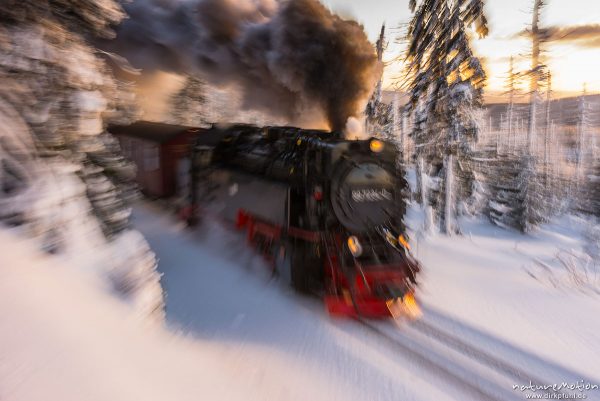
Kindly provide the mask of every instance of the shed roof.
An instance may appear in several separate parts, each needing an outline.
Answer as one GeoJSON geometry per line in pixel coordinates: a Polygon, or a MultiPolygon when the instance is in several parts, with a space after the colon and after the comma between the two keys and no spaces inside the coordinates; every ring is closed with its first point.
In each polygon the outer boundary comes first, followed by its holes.
{"type": "Polygon", "coordinates": [[[158,143],[164,143],[176,138],[181,135],[188,133],[194,133],[202,128],[194,127],[168,124],[156,122],[144,121],[138,121],[130,125],[111,125],[106,129],[114,135],[138,138],[158,143]]]}

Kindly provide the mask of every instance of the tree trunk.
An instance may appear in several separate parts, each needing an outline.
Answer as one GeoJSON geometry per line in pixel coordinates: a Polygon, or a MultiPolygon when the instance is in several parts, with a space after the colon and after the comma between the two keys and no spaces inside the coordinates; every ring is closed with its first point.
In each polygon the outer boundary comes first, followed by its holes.
{"type": "Polygon", "coordinates": [[[550,180],[549,175],[549,162],[550,130],[550,123],[551,101],[551,79],[549,74],[548,82],[546,98],[545,122],[544,143],[544,185],[545,189],[548,189],[550,180]]]}
{"type": "MultiPolygon", "coordinates": [[[[407,152],[407,144],[408,131],[407,116],[405,111],[403,110],[401,114],[401,122],[400,120],[401,128],[401,137],[402,139],[401,143],[402,143],[401,147],[403,154],[403,160],[410,160],[410,158],[406,157],[405,157],[404,153],[407,152]]],[[[412,152],[411,148],[408,151],[412,152]]]]}
{"type": "Polygon", "coordinates": [[[533,149],[533,141],[535,140],[536,124],[537,101],[540,71],[539,72],[540,64],[539,60],[540,54],[540,43],[539,20],[540,9],[543,4],[541,0],[535,0],[534,4],[532,22],[532,52],[531,75],[530,90],[531,90],[529,122],[527,138],[527,145],[528,155],[532,155],[533,149]]]}
{"type": "Polygon", "coordinates": [[[533,92],[531,97],[530,110],[529,122],[528,126],[527,139],[527,147],[526,147],[528,155],[532,155],[534,151],[534,141],[536,129],[536,119],[535,117],[537,113],[537,102],[536,100],[537,96],[537,92],[533,92]]]}
{"type": "Polygon", "coordinates": [[[578,189],[581,185],[581,183],[584,173],[584,154],[585,138],[586,108],[585,101],[586,91],[584,86],[584,91],[582,96],[580,98],[580,102],[579,106],[580,108],[580,112],[579,119],[577,127],[577,138],[578,143],[577,158],[577,177],[576,181],[578,189]]]}
{"type": "Polygon", "coordinates": [[[401,125],[401,117],[399,111],[399,104],[398,93],[394,93],[394,97],[392,103],[392,136],[395,142],[397,142],[400,149],[401,153],[402,162],[404,162],[403,146],[403,133],[401,125]]]}
{"type": "Polygon", "coordinates": [[[515,77],[513,61],[512,55],[510,59],[509,80],[509,101],[507,113],[508,125],[508,151],[510,152],[512,149],[511,145],[511,141],[513,137],[513,125],[514,105],[515,83],[515,77]]]}
{"type": "Polygon", "coordinates": [[[443,222],[444,226],[443,228],[443,232],[448,235],[453,232],[453,191],[453,155],[449,153],[446,157],[445,186],[445,200],[443,222]]]}
{"type": "Polygon", "coordinates": [[[424,165],[424,161],[422,156],[419,156],[417,163],[417,189],[420,196],[420,203],[422,207],[425,207],[427,204],[426,185],[423,178],[424,172],[423,173],[424,165]]]}

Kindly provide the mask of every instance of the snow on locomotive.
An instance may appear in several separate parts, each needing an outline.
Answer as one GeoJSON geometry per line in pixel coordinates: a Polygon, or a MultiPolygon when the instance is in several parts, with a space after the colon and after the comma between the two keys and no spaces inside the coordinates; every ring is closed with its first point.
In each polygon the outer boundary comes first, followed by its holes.
{"type": "Polygon", "coordinates": [[[258,127],[247,125],[236,125],[226,128],[214,127],[199,134],[192,151],[191,190],[192,220],[201,218],[203,213],[217,213],[219,217],[247,231],[247,240],[271,262],[274,273],[286,278],[300,292],[322,294],[329,312],[333,315],[379,317],[402,314],[414,315],[419,312],[414,295],[419,264],[410,254],[403,221],[405,209],[402,193],[408,186],[396,163],[398,152],[394,145],[377,139],[363,140],[346,140],[338,133],[283,127],[258,127]]]}

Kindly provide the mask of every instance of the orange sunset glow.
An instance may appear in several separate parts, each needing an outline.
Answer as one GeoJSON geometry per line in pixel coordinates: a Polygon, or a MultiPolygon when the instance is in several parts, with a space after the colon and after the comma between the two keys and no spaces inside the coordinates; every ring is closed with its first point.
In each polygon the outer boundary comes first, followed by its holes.
{"type": "MultiPolygon", "coordinates": [[[[559,97],[580,94],[585,84],[588,93],[600,93],[600,2],[596,0],[548,0],[542,10],[541,26],[553,32],[548,42],[543,45],[545,62],[553,76],[552,85],[555,96],[559,97]]],[[[531,23],[532,0],[488,0],[486,4],[486,14],[490,27],[489,35],[483,39],[472,42],[477,55],[484,61],[488,76],[486,93],[488,97],[501,94],[504,90],[504,82],[509,66],[510,56],[514,57],[516,71],[526,71],[531,63],[528,57],[531,50],[531,43],[524,33],[531,23]]],[[[388,63],[384,75],[384,86],[391,89],[399,83],[403,64],[401,59],[404,46],[395,39],[403,33],[402,25],[410,21],[411,16],[407,0],[380,0],[373,2],[358,0],[327,0],[323,2],[341,14],[358,20],[363,23],[372,41],[376,39],[382,23],[386,23],[387,35],[389,42],[384,59],[388,63]]]]}

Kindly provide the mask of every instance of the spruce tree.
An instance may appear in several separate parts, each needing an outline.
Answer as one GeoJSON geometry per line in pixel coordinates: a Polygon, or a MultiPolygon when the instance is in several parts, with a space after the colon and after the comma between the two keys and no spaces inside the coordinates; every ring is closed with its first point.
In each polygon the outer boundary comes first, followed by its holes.
{"type": "Polygon", "coordinates": [[[541,8],[545,5],[544,0],[534,0],[532,16],[531,37],[532,41],[531,68],[528,74],[530,78],[530,98],[527,137],[521,164],[522,170],[518,176],[518,180],[519,196],[516,200],[519,213],[519,221],[517,225],[521,231],[527,232],[532,230],[541,223],[547,220],[549,215],[548,205],[546,201],[542,178],[538,168],[538,158],[536,152],[536,142],[538,134],[538,104],[540,100],[540,88],[544,79],[546,66],[541,61],[541,49],[544,39],[545,32],[540,26],[540,18],[541,8]]]}
{"type": "Polygon", "coordinates": [[[171,116],[170,120],[172,123],[190,126],[200,126],[206,123],[207,111],[206,86],[204,82],[199,77],[193,76],[188,76],[182,88],[172,96],[170,105],[171,109],[171,116]]]}
{"type": "Polygon", "coordinates": [[[410,95],[408,110],[412,115],[414,123],[411,135],[415,142],[419,174],[428,174],[430,179],[418,179],[422,184],[421,192],[426,194],[428,204],[434,208],[441,230],[448,234],[457,231],[455,219],[458,201],[471,192],[473,177],[469,161],[473,144],[476,140],[478,129],[476,112],[482,105],[482,94],[485,74],[479,59],[472,53],[467,27],[473,25],[480,37],[486,36],[488,32],[486,19],[483,12],[484,1],[423,0],[418,3],[412,0],[410,5],[414,15],[408,30],[407,72],[410,95]]]}
{"type": "Polygon", "coordinates": [[[590,134],[590,127],[592,124],[592,104],[588,102],[586,96],[587,92],[584,85],[584,90],[578,101],[577,136],[577,157],[576,184],[578,188],[578,195],[574,202],[574,209],[579,212],[600,217],[600,161],[595,153],[594,144],[590,134]]]}
{"type": "Polygon", "coordinates": [[[532,40],[531,67],[525,75],[529,77],[530,95],[527,130],[525,138],[519,138],[517,134],[513,134],[513,122],[515,113],[514,98],[517,93],[516,83],[520,75],[514,71],[512,57],[507,81],[509,100],[507,111],[508,147],[499,147],[497,158],[490,167],[491,196],[488,206],[489,217],[493,223],[503,227],[509,227],[528,233],[541,223],[547,220],[555,208],[552,201],[554,192],[550,185],[549,175],[550,95],[550,76],[542,62],[542,46],[546,32],[540,26],[540,11],[544,4],[543,0],[534,0],[531,31],[528,32],[532,40]],[[546,84],[546,106],[544,119],[545,127],[543,131],[539,127],[538,106],[540,102],[540,91],[546,84]],[[537,143],[539,132],[543,132],[543,165],[538,159],[537,143]]]}
{"type": "MultiPolygon", "coordinates": [[[[366,133],[388,140],[394,141],[393,134],[394,126],[392,105],[382,102],[382,78],[380,78],[372,95],[367,105],[365,112],[366,120],[365,118],[366,133]]],[[[375,45],[378,59],[383,65],[383,55],[387,45],[385,35],[385,24],[381,27],[380,35],[375,45]]]]}

